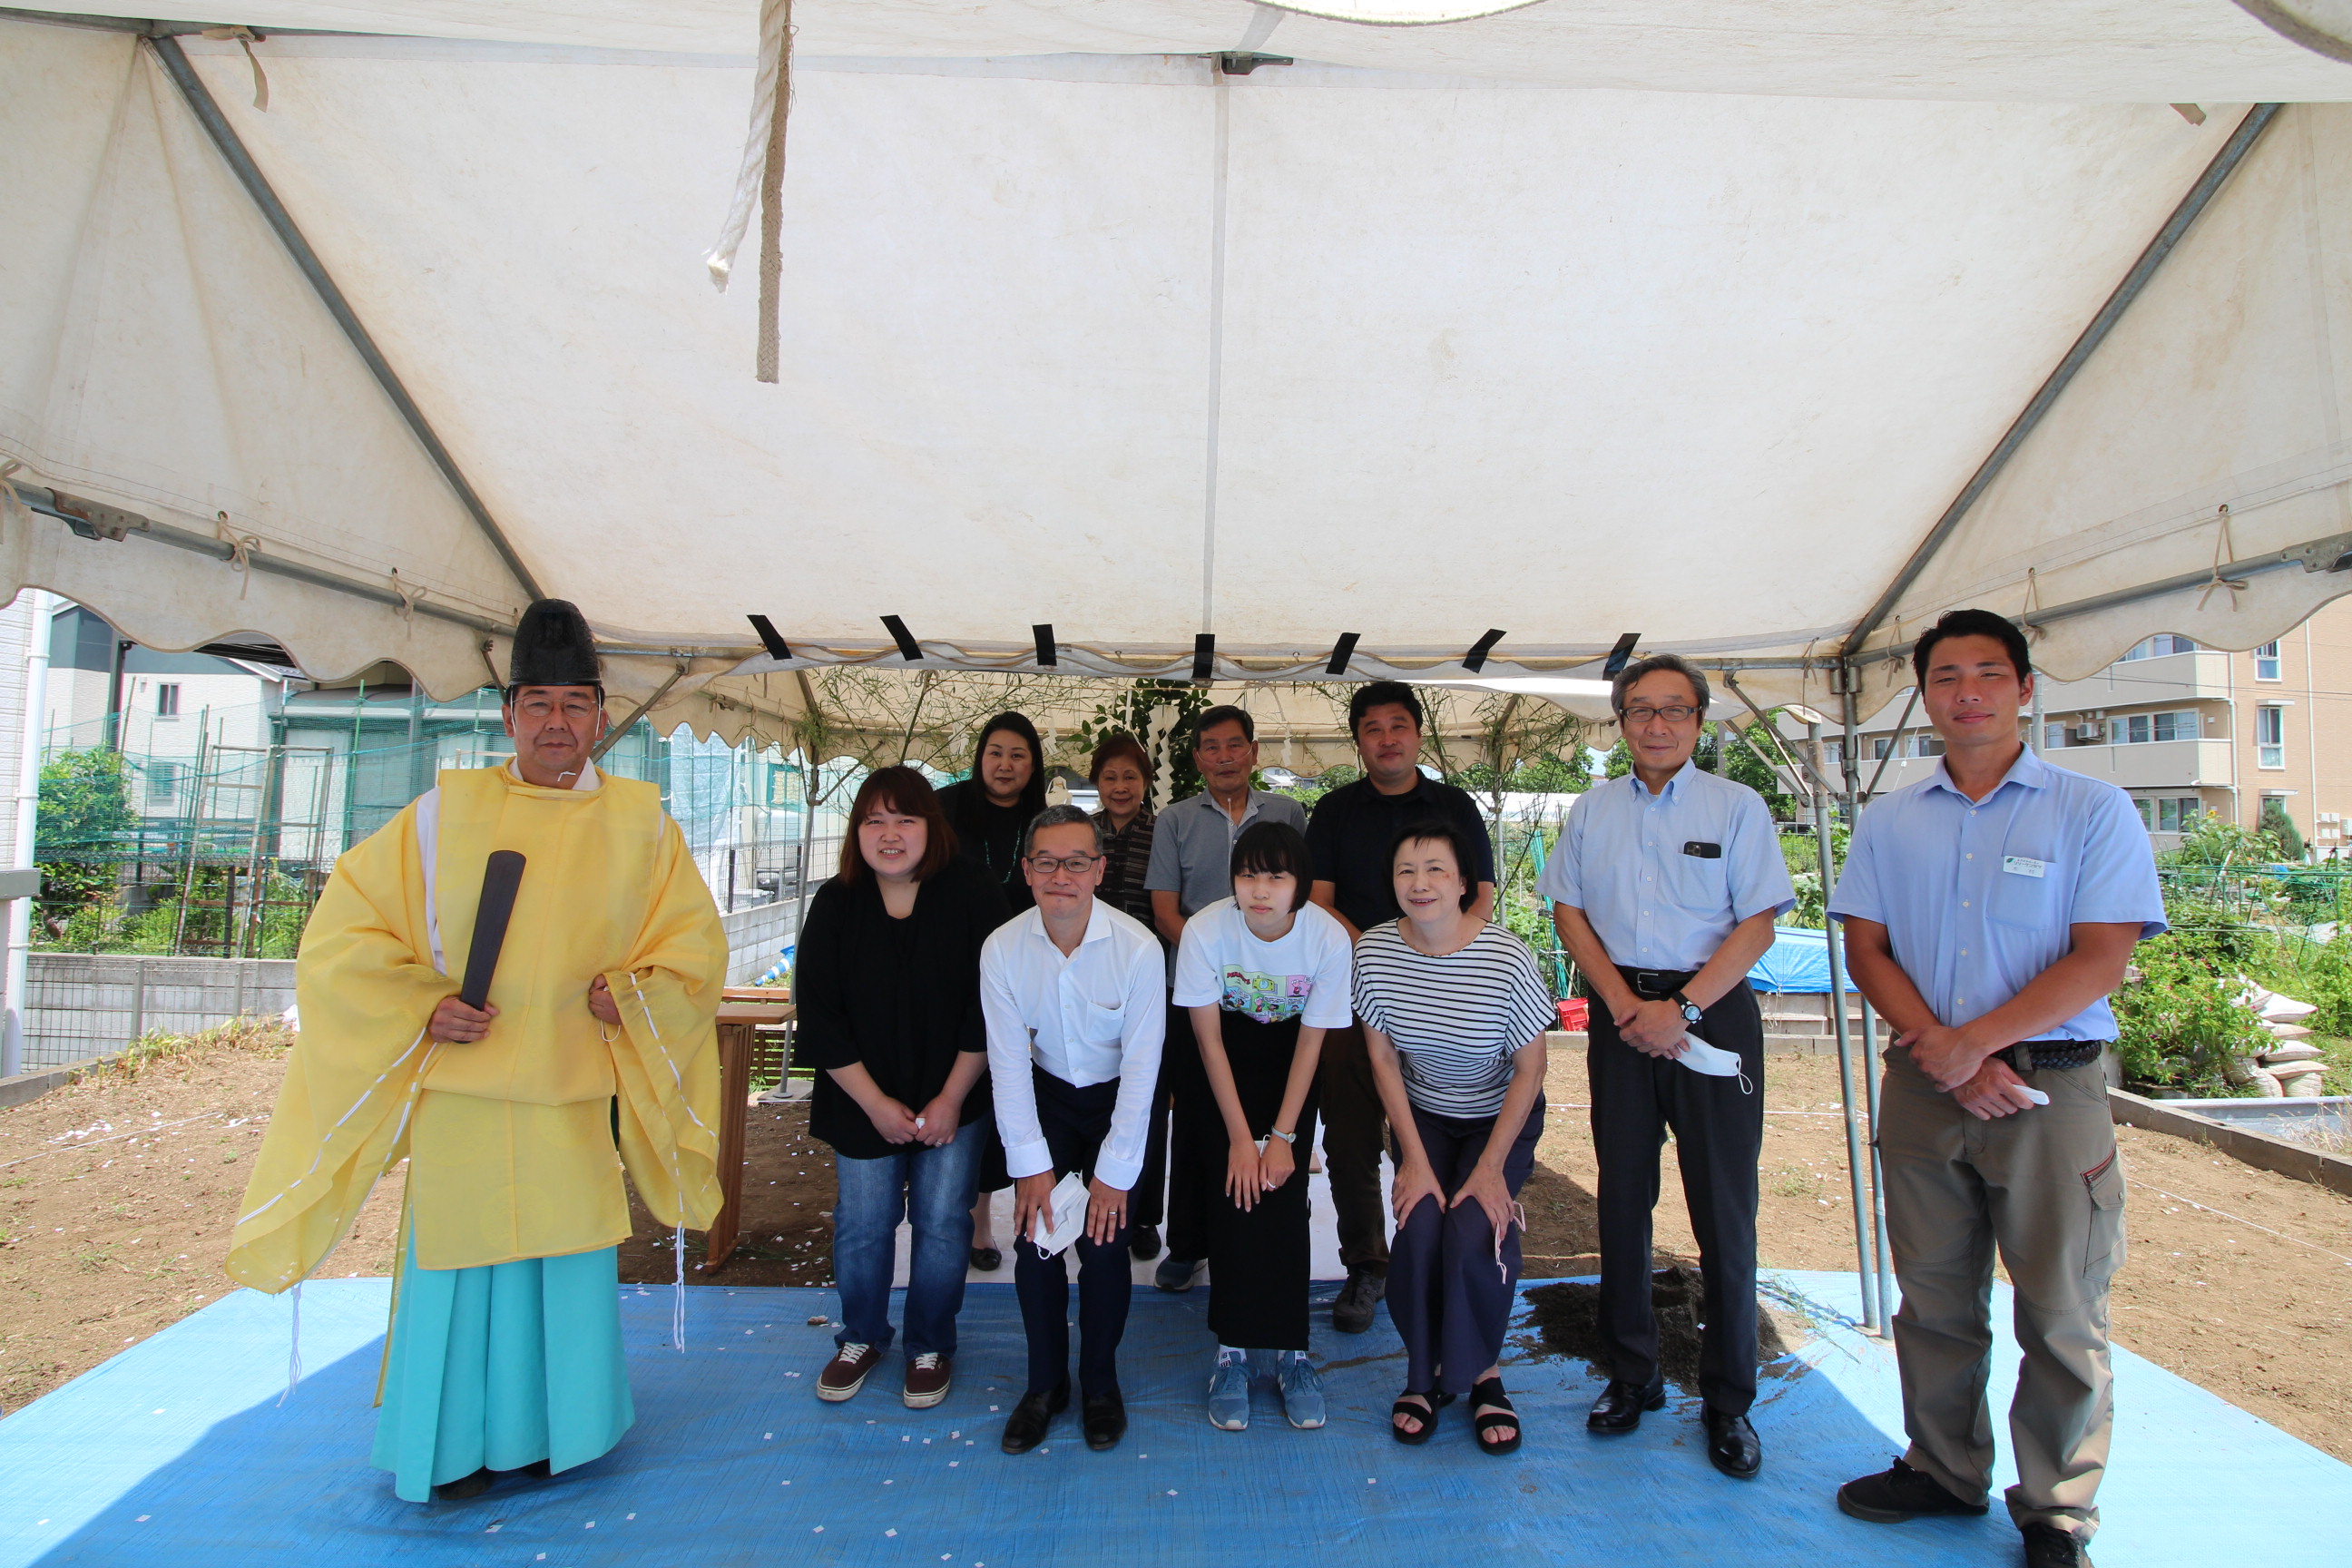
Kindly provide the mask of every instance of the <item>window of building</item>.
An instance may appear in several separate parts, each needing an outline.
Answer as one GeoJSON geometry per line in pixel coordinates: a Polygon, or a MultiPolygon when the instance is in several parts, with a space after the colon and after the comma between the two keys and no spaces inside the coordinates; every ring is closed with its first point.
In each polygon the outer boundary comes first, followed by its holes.
{"type": "Polygon", "coordinates": [[[2277,769],[2285,767],[2284,736],[2284,707],[2263,704],[2255,709],[2255,735],[2258,766],[2266,769],[2277,769]]]}
{"type": "Polygon", "coordinates": [[[2110,720],[2107,737],[2110,743],[2124,744],[2197,739],[2200,732],[2199,713],[2194,709],[2124,716],[2110,720]]]}
{"type": "Polygon", "coordinates": [[[1914,736],[1910,754],[1918,757],[1938,757],[1945,754],[1946,748],[1942,738],[1931,731],[1925,731],[1914,736]]]}
{"type": "Polygon", "coordinates": [[[2253,649],[2256,679],[2263,681],[2278,681],[2283,679],[2279,644],[2274,640],[2253,649]]]}
{"type": "Polygon", "coordinates": [[[2122,656],[2122,661],[2131,661],[2196,650],[2198,645],[2191,638],[2173,634],[2159,634],[2136,645],[2122,656]]]}
{"type": "Polygon", "coordinates": [[[155,713],[157,717],[175,717],[179,715],[181,688],[178,683],[159,683],[155,689],[156,696],[155,713]]]}
{"type": "MultiPolygon", "coordinates": [[[[152,807],[165,808],[175,806],[181,780],[183,764],[178,762],[160,759],[149,762],[147,772],[147,790],[152,807]]],[[[176,687],[168,689],[176,691],[176,687]]]]}
{"type": "Polygon", "coordinates": [[[1894,746],[1894,737],[1877,737],[1872,743],[1872,760],[1882,760],[1889,757],[1894,746]]]}
{"type": "Polygon", "coordinates": [[[2136,798],[2135,805],[2145,826],[2152,832],[2179,833],[2192,830],[2205,812],[2200,797],[2190,796],[2136,798]]]}

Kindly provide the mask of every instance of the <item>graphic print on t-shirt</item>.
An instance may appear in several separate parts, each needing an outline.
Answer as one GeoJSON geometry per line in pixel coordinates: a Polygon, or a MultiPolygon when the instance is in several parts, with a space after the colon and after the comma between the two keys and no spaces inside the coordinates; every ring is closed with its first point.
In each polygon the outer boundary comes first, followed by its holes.
{"type": "Polygon", "coordinates": [[[1222,1010],[1242,1014],[1259,1023],[1271,1024],[1299,1017],[1312,992],[1312,976],[1303,974],[1277,975],[1254,972],[1230,963],[1222,969],[1223,991],[1220,1004],[1222,1010]]]}

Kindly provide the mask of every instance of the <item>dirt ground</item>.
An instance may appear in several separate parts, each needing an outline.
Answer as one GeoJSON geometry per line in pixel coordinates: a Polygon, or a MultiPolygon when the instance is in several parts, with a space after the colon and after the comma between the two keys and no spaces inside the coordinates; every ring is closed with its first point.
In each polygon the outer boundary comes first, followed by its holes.
{"type": "MultiPolygon", "coordinates": [[[[282,1057],[266,1042],[216,1043],[146,1067],[134,1079],[110,1075],[0,1111],[0,1404],[12,1410],[227,1291],[218,1267],[282,1070],[282,1057]]],[[[2352,1201],[2315,1185],[2247,1167],[2200,1144],[2129,1128],[2117,1130],[2130,1189],[2130,1258],[2114,1287],[2117,1342],[2348,1462],[2352,1448],[2352,1201]]],[[[1769,1064],[1759,1246],[1766,1266],[1851,1269],[1853,1252],[1834,1060],[1774,1058],[1769,1064]]],[[[746,1215],[737,1253],[716,1276],[703,1268],[702,1237],[688,1235],[688,1278],[732,1286],[829,1282],[830,1152],[807,1139],[804,1106],[753,1107],[747,1128],[746,1215]]],[[[1526,1275],[1536,1279],[1595,1273],[1591,1152],[1581,1054],[1555,1053],[1548,1090],[1551,1110],[1523,1202],[1528,1216],[1526,1275]]],[[[389,1272],[401,1184],[397,1172],[379,1187],[323,1275],[375,1275],[389,1272]]],[[[637,1232],[621,1252],[624,1279],[665,1283],[672,1277],[671,1237],[639,1209],[637,1232]]],[[[1695,1246],[1670,1173],[1655,1222],[1659,1267],[1695,1260],[1695,1246]]]]}

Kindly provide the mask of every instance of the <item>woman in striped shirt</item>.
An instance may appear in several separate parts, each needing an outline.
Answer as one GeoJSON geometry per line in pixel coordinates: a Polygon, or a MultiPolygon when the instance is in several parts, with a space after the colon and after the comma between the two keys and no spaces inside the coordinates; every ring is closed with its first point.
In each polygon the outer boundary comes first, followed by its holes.
{"type": "Polygon", "coordinates": [[[1458,826],[1432,821],[1406,828],[1391,853],[1391,873],[1402,918],[1365,931],[1354,949],[1353,998],[1394,1142],[1397,1167],[1391,1197],[1398,1221],[1389,1271],[1388,1306],[1409,1355],[1408,1386],[1391,1408],[1392,1436],[1404,1444],[1424,1443],[1434,1429],[1436,1410],[1467,1393],[1478,1447],[1488,1454],[1507,1454],[1519,1447],[1519,1424],[1499,1377],[1499,1356],[1520,1261],[1516,1196],[1531,1169],[1543,1119],[1544,1034],[1558,1025],[1556,1006],[1528,947],[1509,932],[1468,913],[1475,893],[1462,869],[1473,862],[1458,826]]]}

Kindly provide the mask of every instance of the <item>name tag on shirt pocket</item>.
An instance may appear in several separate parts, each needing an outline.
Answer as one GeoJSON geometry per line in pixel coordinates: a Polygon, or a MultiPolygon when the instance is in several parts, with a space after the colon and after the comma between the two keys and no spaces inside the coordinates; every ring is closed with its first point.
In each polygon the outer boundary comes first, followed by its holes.
{"type": "Polygon", "coordinates": [[[1687,841],[1683,847],[1682,853],[1687,857],[1706,859],[1720,859],[1723,854],[1722,846],[1717,843],[1701,841],[1687,841]]]}
{"type": "Polygon", "coordinates": [[[1992,879],[1987,913],[1993,921],[2007,925],[2045,930],[2057,916],[2059,880],[2052,875],[2055,864],[2039,858],[2004,855],[2001,874],[1992,879]]]}

